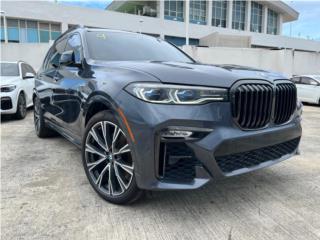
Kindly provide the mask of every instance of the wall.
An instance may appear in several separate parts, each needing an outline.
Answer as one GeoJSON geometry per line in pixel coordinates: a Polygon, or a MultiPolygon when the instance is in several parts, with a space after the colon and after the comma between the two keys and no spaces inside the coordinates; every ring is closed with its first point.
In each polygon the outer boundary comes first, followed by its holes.
{"type": "Polygon", "coordinates": [[[24,61],[31,65],[37,71],[40,67],[48,50],[49,49],[51,44],[49,43],[27,43],[23,44],[11,43],[1,43],[1,61],[24,61]]]}
{"type": "MultiPolygon", "coordinates": [[[[266,49],[244,48],[211,47],[210,48],[189,46],[182,46],[183,50],[200,62],[212,64],[234,64],[259,68],[262,69],[280,72],[290,77],[295,74],[320,74],[320,53],[304,52],[289,50],[272,50],[266,49]]],[[[39,69],[46,54],[51,44],[42,43],[34,44],[28,43],[24,44],[8,43],[1,43],[1,61],[16,61],[21,60],[26,62],[33,66],[37,70],[39,69]]]]}
{"type": "Polygon", "coordinates": [[[216,64],[233,64],[258,68],[282,73],[290,77],[296,74],[320,74],[320,53],[305,52],[301,52],[287,49],[283,50],[256,49],[254,48],[238,48],[216,47],[205,48],[205,47],[184,46],[183,50],[189,54],[190,56],[203,63],[216,64]]]}

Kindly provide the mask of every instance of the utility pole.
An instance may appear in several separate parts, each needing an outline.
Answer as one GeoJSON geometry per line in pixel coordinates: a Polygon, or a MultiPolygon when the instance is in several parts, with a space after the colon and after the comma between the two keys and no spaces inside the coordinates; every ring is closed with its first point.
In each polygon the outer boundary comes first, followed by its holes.
{"type": "Polygon", "coordinates": [[[185,35],[186,39],[186,45],[189,45],[189,21],[190,23],[189,19],[190,13],[189,14],[190,10],[190,1],[188,0],[186,0],[185,3],[186,4],[185,9],[185,27],[186,25],[185,31],[186,37],[185,35]]]}

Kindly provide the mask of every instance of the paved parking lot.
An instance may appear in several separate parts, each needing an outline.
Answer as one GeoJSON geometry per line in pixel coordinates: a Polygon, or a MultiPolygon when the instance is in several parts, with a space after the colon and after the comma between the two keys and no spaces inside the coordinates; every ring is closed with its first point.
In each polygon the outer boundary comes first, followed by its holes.
{"type": "Polygon", "coordinates": [[[32,110],[29,111],[26,120],[19,121],[4,119],[1,126],[1,234],[3,239],[128,239],[250,239],[254,240],[259,239],[320,239],[320,108],[315,106],[305,106],[303,118],[304,131],[301,146],[302,155],[260,171],[212,183],[201,189],[190,191],[158,192],[149,193],[139,202],[131,206],[118,206],[107,203],[97,196],[88,183],[81,164],[80,150],[61,137],[43,140],[36,137],[33,127],[32,110]]]}

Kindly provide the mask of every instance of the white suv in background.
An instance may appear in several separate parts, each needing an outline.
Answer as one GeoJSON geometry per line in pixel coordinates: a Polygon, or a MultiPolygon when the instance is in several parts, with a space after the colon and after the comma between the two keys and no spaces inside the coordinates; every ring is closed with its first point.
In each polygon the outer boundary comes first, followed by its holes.
{"type": "Polygon", "coordinates": [[[298,96],[298,99],[304,102],[318,104],[320,104],[320,75],[303,75],[299,76],[293,76],[292,81],[296,84],[298,96]]]}
{"type": "Polygon", "coordinates": [[[1,68],[1,73],[0,71],[1,79],[1,90],[0,94],[1,100],[1,107],[0,114],[15,114],[16,118],[21,119],[25,118],[27,111],[27,107],[33,106],[32,94],[33,96],[34,81],[35,71],[31,66],[24,62],[18,61],[20,62],[0,62],[1,68]]]}

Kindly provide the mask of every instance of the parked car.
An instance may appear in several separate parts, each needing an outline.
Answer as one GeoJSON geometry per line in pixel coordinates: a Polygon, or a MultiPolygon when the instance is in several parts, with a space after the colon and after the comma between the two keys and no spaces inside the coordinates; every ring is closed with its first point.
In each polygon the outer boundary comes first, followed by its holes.
{"type": "Polygon", "coordinates": [[[33,97],[34,80],[35,72],[33,68],[28,64],[24,62],[21,61],[17,62],[0,62],[1,70],[1,110],[0,114],[14,114],[17,119],[24,119],[27,113],[27,107],[33,106],[33,102],[32,95],[33,97]]]}
{"type": "Polygon", "coordinates": [[[311,103],[320,105],[320,75],[303,75],[299,76],[295,76],[291,79],[296,85],[297,88],[298,98],[303,102],[311,103]]]}
{"type": "Polygon", "coordinates": [[[178,48],[163,40],[146,35],[120,31],[84,28],[77,28],[68,31],[56,40],[46,56],[42,66],[36,77],[34,100],[35,107],[34,118],[36,134],[40,137],[46,137],[57,131],[81,149],[84,169],[90,183],[96,192],[106,200],[118,204],[129,203],[139,198],[144,190],[194,189],[203,186],[211,180],[246,173],[260,168],[269,166],[291,157],[297,153],[301,135],[300,114],[300,105],[297,105],[296,88],[292,82],[281,75],[260,70],[232,65],[213,66],[198,63],[178,48]]]}

